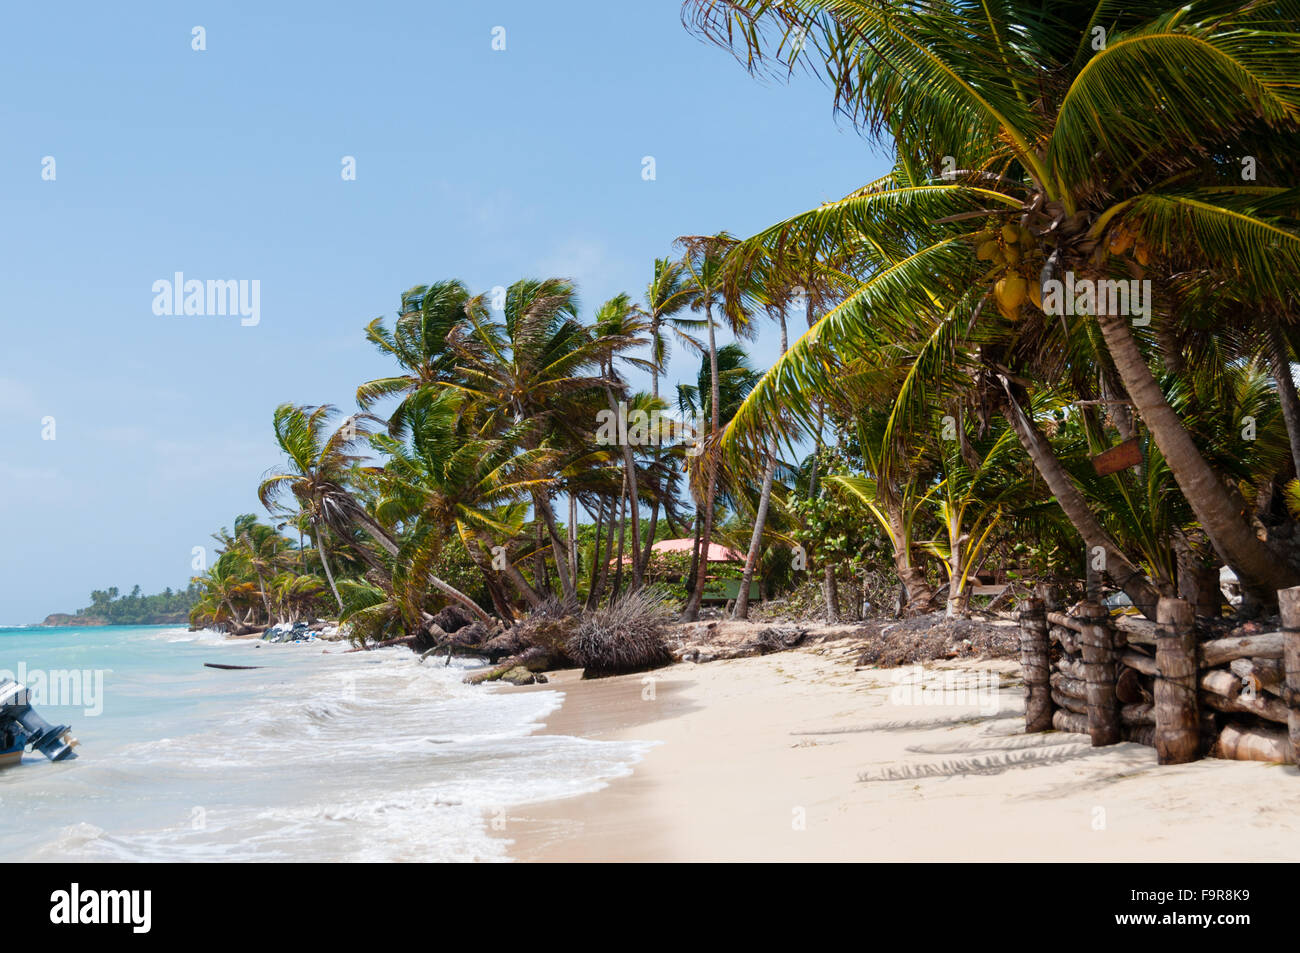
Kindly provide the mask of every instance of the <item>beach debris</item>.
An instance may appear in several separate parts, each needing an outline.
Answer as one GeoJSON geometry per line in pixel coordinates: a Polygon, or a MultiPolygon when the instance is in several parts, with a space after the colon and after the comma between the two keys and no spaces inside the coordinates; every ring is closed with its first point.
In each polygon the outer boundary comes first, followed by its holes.
{"type": "Polygon", "coordinates": [[[216,663],[204,663],[204,667],[222,670],[251,670],[264,668],[264,666],[235,665],[216,663]]]}
{"type": "Polygon", "coordinates": [[[567,654],[584,669],[583,678],[599,677],[641,671],[670,664],[673,660],[665,639],[673,615],[666,598],[660,591],[647,588],[627,593],[610,605],[585,614],[565,646],[567,654]]]}
{"type": "Polygon", "coordinates": [[[310,623],[302,621],[291,623],[281,623],[268,627],[262,634],[262,641],[274,643],[283,643],[309,641],[315,640],[317,636],[310,623]]]}

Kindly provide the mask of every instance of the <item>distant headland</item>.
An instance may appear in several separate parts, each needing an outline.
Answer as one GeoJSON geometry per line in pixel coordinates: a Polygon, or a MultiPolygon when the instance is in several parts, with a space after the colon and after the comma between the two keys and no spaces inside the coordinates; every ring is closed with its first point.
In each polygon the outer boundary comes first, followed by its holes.
{"type": "Polygon", "coordinates": [[[121,595],[116,587],[91,592],[91,606],[79,609],[74,613],[51,613],[41,622],[40,626],[82,626],[188,624],[190,610],[199,597],[197,589],[192,583],[186,590],[174,590],[169,587],[159,594],[143,595],[137,584],[128,595],[121,595]]]}

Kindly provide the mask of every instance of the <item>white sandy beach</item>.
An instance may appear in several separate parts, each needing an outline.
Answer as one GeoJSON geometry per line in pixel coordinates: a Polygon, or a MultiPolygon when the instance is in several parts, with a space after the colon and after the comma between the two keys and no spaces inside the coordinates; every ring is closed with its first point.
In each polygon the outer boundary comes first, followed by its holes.
{"type": "Polygon", "coordinates": [[[654,673],[653,694],[642,675],[583,682],[575,671],[553,675],[549,686],[566,692],[563,707],[548,719],[546,732],[609,740],[660,741],[632,772],[597,793],[512,809],[501,835],[512,840],[511,855],[522,861],[933,861],[1292,861],[1300,859],[1300,779],[1292,766],[1210,760],[1174,767],[1157,767],[1154,749],[1132,743],[1094,750],[1083,734],[1024,735],[1018,665],[1013,662],[941,663],[937,668],[1000,673],[997,713],[969,705],[898,704],[896,670],[855,669],[849,654],[825,646],[755,658],[677,665],[654,673]]]}

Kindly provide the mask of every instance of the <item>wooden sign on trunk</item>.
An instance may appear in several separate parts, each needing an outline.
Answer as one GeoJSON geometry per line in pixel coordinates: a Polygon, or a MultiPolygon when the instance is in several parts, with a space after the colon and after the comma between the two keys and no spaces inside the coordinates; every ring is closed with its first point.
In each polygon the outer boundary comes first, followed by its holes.
{"type": "Polygon", "coordinates": [[[1100,476],[1109,475],[1141,464],[1142,456],[1138,437],[1133,437],[1102,453],[1092,458],[1092,462],[1096,472],[1100,476]]]}

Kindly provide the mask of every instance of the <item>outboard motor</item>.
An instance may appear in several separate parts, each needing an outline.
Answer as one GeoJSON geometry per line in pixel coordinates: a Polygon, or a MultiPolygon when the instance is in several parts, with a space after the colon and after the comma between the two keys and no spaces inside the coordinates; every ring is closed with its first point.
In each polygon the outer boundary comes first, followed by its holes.
{"type": "Polygon", "coordinates": [[[75,758],[76,740],[69,735],[70,726],[52,726],[32,709],[28,700],[28,691],[22,684],[8,679],[0,680],[0,726],[11,730],[19,740],[44,754],[51,762],[75,758]]]}

